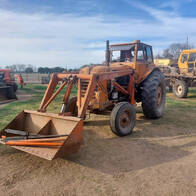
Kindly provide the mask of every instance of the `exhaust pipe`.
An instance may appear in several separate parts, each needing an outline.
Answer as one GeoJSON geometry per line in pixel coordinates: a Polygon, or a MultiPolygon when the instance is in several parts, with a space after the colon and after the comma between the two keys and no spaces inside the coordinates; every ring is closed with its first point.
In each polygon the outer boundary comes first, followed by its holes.
{"type": "Polygon", "coordinates": [[[109,68],[110,64],[110,55],[109,44],[109,40],[107,40],[106,43],[106,52],[105,56],[106,60],[105,58],[106,66],[108,66],[109,68]]]}

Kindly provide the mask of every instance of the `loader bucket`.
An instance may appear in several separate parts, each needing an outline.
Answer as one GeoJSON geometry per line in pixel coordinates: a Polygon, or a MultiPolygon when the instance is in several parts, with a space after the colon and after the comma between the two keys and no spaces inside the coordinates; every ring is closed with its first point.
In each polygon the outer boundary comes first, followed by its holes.
{"type": "MultiPolygon", "coordinates": [[[[82,139],[83,121],[81,118],[69,116],[61,116],[57,114],[44,113],[33,111],[24,110],[3,129],[0,134],[7,137],[7,138],[15,136],[15,135],[5,132],[5,129],[11,129],[28,132],[30,134],[38,134],[46,136],[53,135],[61,135],[66,134],[67,136],[62,142],[61,146],[56,147],[24,146],[11,146],[15,148],[37,156],[48,160],[52,160],[58,157],[63,157],[64,155],[74,153],[78,151],[82,143],[82,139]]],[[[2,140],[1,143],[6,144],[2,140]]]]}

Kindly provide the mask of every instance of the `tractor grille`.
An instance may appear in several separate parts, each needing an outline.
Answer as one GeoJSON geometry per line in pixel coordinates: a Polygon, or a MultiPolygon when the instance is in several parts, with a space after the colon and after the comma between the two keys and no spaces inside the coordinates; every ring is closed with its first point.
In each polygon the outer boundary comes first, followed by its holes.
{"type": "MultiPolygon", "coordinates": [[[[85,94],[87,90],[89,82],[89,80],[81,79],[81,97],[85,97],[85,94]]],[[[95,98],[95,91],[97,90],[97,86],[93,94],[93,97],[91,98],[95,98]]]]}
{"type": "Polygon", "coordinates": [[[88,88],[89,80],[81,80],[81,96],[84,97],[87,89],[88,88]]]}

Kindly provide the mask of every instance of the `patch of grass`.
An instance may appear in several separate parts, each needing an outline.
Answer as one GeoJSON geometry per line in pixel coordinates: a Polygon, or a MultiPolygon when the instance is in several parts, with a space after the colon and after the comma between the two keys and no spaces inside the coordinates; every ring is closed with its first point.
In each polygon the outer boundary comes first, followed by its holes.
{"type": "Polygon", "coordinates": [[[189,88],[189,93],[191,93],[196,95],[196,88],[189,88]]]}
{"type": "Polygon", "coordinates": [[[167,102],[166,100],[167,107],[174,108],[176,108],[180,110],[188,110],[186,109],[193,110],[191,109],[195,110],[196,106],[196,89],[194,88],[190,88],[189,90],[188,97],[186,98],[182,98],[182,99],[175,97],[176,96],[172,93],[167,93],[167,102]]]}
{"type": "Polygon", "coordinates": [[[189,100],[188,98],[184,99],[172,98],[174,97],[167,96],[167,101],[166,103],[168,107],[172,107],[181,109],[184,108],[194,108],[196,105],[196,101],[194,100],[189,100]]]}
{"type": "Polygon", "coordinates": [[[45,91],[47,87],[47,85],[33,84],[27,84],[26,86],[31,89],[35,90],[39,90],[42,91],[40,90],[45,91]]]}
{"type": "MultiPolygon", "coordinates": [[[[47,88],[47,85],[43,84],[44,85],[36,84],[28,84],[24,86],[23,90],[25,90],[31,92],[33,91],[34,93],[38,93],[43,91],[43,94],[47,88]]],[[[72,93],[76,93],[77,91],[77,90],[76,86],[73,86],[72,93]]],[[[55,90],[57,90],[59,86],[58,84],[55,90]]]]}

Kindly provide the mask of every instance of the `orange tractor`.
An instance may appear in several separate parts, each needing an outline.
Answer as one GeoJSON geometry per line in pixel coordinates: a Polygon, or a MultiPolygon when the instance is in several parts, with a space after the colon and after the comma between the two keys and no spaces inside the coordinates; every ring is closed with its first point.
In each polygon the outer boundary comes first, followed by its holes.
{"type": "Polygon", "coordinates": [[[86,67],[80,70],[79,74],[66,74],[68,73],[53,74],[40,106],[37,111],[30,111],[24,110],[1,131],[2,138],[1,142],[21,150],[49,160],[72,153],[77,152],[82,142],[83,122],[85,118],[87,110],[90,112],[102,111],[112,107],[110,118],[110,126],[113,133],[119,136],[125,136],[132,133],[136,119],[136,112],[135,110],[136,102],[141,102],[144,115],[148,118],[158,118],[162,116],[165,105],[165,97],[166,93],[165,86],[165,80],[163,75],[159,68],[155,67],[153,63],[153,58],[152,47],[139,41],[135,41],[131,43],[109,45],[109,41],[107,41],[106,52],[106,60],[104,65],[100,66],[86,67]],[[63,103],[59,114],[47,113],[47,108],[49,105],[62,90],[66,85],[67,87],[63,99],[63,103]],[[77,85],[77,96],[70,98],[70,94],[74,85],[77,85]],[[56,92],[55,90],[59,82],[62,82],[56,92]]]}
{"type": "Polygon", "coordinates": [[[16,95],[15,93],[17,89],[17,84],[15,82],[14,75],[12,71],[8,69],[0,69],[0,101],[2,101],[10,99],[16,99],[16,95]]]}

